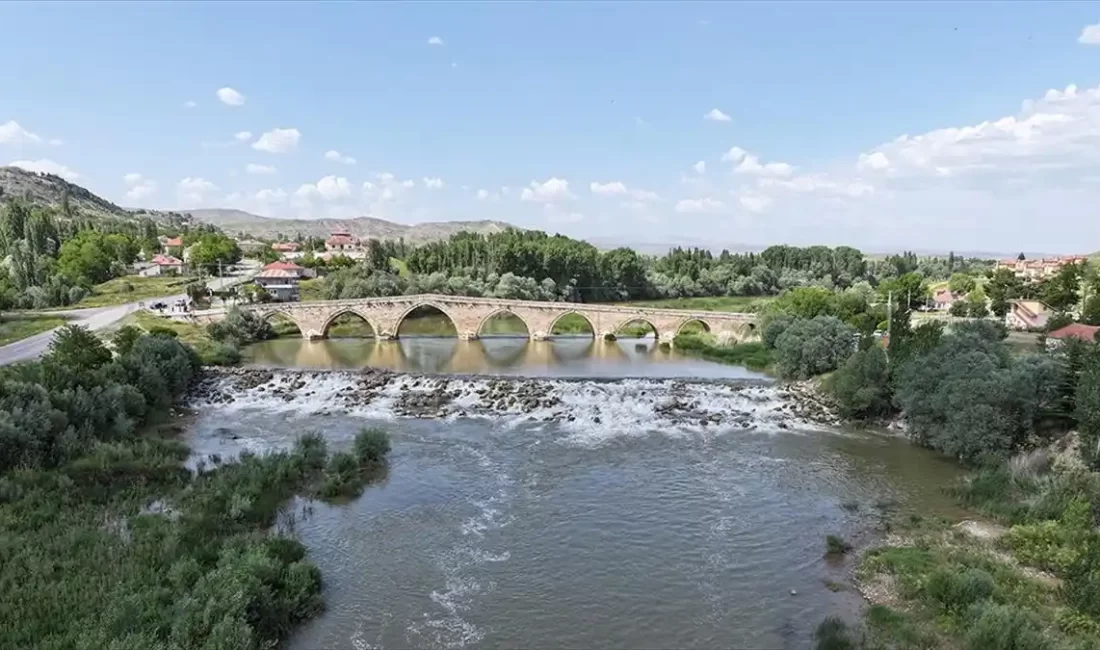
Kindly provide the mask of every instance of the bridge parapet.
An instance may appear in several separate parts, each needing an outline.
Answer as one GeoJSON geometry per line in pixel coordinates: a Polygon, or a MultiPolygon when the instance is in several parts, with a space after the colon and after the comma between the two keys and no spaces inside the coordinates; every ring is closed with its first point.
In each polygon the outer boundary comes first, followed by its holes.
{"type": "MultiPolygon", "coordinates": [[[[333,320],[342,314],[351,313],[365,320],[379,338],[396,338],[402,321],[417,307],[429,306],[439,310],[453,322],[460,338],[468,339],[477,338],[484,324],[493,316],[502,312],[514,315],[524,323],[531,339],[544,339],[550,336],[557,321],[568,314],[577,314],[586,319],[597,336],[613,334],[629,323],[639,321],[651,324],[660,340],[670,342],[686,323],[699,320],[710,332],[742,340],[753,335],[756,316],[750,313],[716,312],[579,303],[527,301],[428,294],[357,299],[246,305],[240,307],[268,319],[279,313],[293,321],[306,339],[324,338],[333,320]]],[[[226,309],[195,311],[190,317],[201,323],[214,322],[224,317],[226,309]]]]}

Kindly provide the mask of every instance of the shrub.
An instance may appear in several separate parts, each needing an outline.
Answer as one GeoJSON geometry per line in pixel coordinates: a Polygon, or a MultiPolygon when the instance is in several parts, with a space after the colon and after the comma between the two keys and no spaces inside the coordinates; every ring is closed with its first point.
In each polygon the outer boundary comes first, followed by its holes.
{"type": "Polygon", "coordinates": [[[837,617],[828,617],[821,622],[814,632],[815,646],[816,650],[857,650],[861,644],[849,627],[843,620],[837,617]]]}
{"type": "Polygon", "coordinates": [[[1091,354],[1086,354],[1075,394],[1075,416],[1079,425],[1081,450],[1082,456],[1087,465],[1093,469],[1100,469],[1100,356],[1094,347],[1091,354]]]}
{"type": "Polygon", "coordinates": [[[826,535],[826,553],[832,555],[840,555],[848,553],[853,549],[852,545],[842,538],[834,535],[826,535]]]}
{"type": "Polygon", "coordinates": [[[122,354],[128,353],[132,348],[134,344],[142,335],[141,329],[131,325],[127,325],[118,329],[112,337],[112,343],[117,353],[122,354]]]}
{"type": "Polygon", "coordinates": [[[296,441],[294,453],[302,459],[305,467],[310,470],[319,470],[325,467],[327,456],[327,444],[324,438],[320,434],[314,433],[309,433],[302,436],[296,441]]]}
{"type": "Polygon", "coordinates": [[[237,345],[245,345],[256,341],[267,340],[275,337],[275,333],[270,323],[256,314],[235,307],[230,309],[223,320],[208,326],[208,332],[213,339],[225,342],[231,342],[237,345]]]}
{"type": "Polygon", "coordinates": [[[390,440],[386,432],[379,429],[370,428],[361,430],[355,437],[353,448],[356,458],[363,464],[376,463],[384,461],[391,448],[390,440]]]}
{"type": "Polygon", "coordinates": [[[155,325],[149,328],[148,333],[151,336],[170,338],[178,338],[178,332],[171,328],[159,325],[155,325]]]}
{"type": "Polygon", "coordinates": [[[242,357],[240,349],[234,344],[230,342],[213,341],[206,345],[201,347],[200,356],[204,365],[219,366],[232,366],[240,363],[242,357]]]}
{"type": "Polygon", "coordinates": [[[966,638],[967,650],[1046,650],[1051,646],[1043,635],[1041,621],[1033,611],[1010,605],[999,605],[988,603],[974,606],[969,615],[970,625],[966,638]]]}
{"type": "Polygon", "coordinates": [[[764,324],[761,335],[761,339],[765,346],[770,349],[774,349],[778,338],[795,320],[793,316],[782,314],[773,317],[764,324]]]}
{"type": "Polygon", "coordinates": [[[331,455],[325,470],[323,480],[319,491],[321,496],[326,498],[349,497],[358,495],[361,490],[361,485],[358,479],[360,468],[359,463],[353,454],[342,452],[331,455]]]}
{"type": "Polygon", "coordinates": [[[1049,520],[1034,524],[1016,525],[1011,528],[1004,538],[1005,545],[1012,550],[1015,556],[1023,563],[1057,572],[1062,572],[1075,562],[1080,553],[1073,545],[1071,531],[1057,522],[1049,520]]]}
{"type": "Polygon", "coordinates": [[[855,352],[833,375],[832,392],[836,400],[839,411],[845,418],[866,418],[886,415],[891,409],[891,397],[888,362],[884,350],[876,344],[869,348],[855,352]]]}
{"type": "Polygon", "coordinates": [[[819,316],[809,320],[802,319],[793,321],[775,340],[775,358],[778,371],[784,377],[790,379],[805,379],[836,369],[856,350],[856,330],[838,319],[830,316],[819,316]]]}
{"type": "Polygon", "coordinates": [[[754,342],[731,345],[713,345],[706,338],[689,334],[681,334],[676,336],[673,343],[677,351],[695,355],[707,359],[729,364],[740,365],[755,369],[765,369],[771,364],[772,358],[771,353],[763,343],[754,342]]]}
{"type": "Polygon", "coordinates": [[[1083,545],[1083,550],[1065,571],[1064,588],[1067,600],[1071,605],[1081,612],[1094,617],[1100,618],[1100,538],[1095,534],[1090,534],[1083,545]]]}
{"type": "Polygon", "coordinates": [[[927,596],[938,603],[947,613],[961,613],[970,606],[991,596],[994,590],[995,584],[991,575],[984,570],[971,568],[960,572],[954,569],[940,568],[930,575],[925,586],[925,592],[927,596]]]}

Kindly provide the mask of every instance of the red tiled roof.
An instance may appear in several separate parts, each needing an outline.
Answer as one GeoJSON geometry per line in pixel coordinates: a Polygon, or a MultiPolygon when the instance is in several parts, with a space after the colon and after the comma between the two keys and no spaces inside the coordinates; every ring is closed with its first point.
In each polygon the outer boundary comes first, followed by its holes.
{"type": "Polygon", "coordinates": [[[1091,342],[1096,340],[1097,331],[1100,331],[1100,326],[1094,326],[1077,323],[1073,323],[1048,333],[1048,338],[1061,339],[1066,339],[1073,338],[1091,342]]]}
{"type": "Polygon", "coordinates": [[[168,247],[180,247],[183,245],[182,238],[178,237],[174,238],[169,238],[165,240],[164,245],[168,247]]]}
{"type": "Polygon", "coordinates": [[[281,242],[272,245],[272,249],[278,251],[297,251],[299,247],[299,244],[295,242],[281,242]]]}
{"type": "Polygon", "coordinates": [[[279,270],[301,270],[304,268],[291,262],[277,261],[263,267],[262,271],[279,270]]]}
{"type": "Polygon", "coordinates": [[[155,255],[152,261],[155,264],[163,266],[168,265],[182,265],[183,262],[177,258],[167,255],[155,255]]]}

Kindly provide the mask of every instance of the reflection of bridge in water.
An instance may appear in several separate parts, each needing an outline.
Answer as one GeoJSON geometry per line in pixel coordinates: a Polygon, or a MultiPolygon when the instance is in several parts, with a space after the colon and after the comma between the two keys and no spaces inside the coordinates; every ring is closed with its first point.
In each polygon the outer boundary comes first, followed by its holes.
{"type": "MultiPolygon", "coordinates": [[[[266,318],[281,316],[294,322],[303,337],[311,339],[326,338],[330,327],[337,318],[349,313],[364,320],[379,338],[396,339],[402,323],[409,314],[418,309],[428,307],[438,310],[450,320],[461,339],[476,339],[489,319],[508,313],[523,323],[530,338],[536,340],[549,339],[561,318],[574,314],[587,321],[593,333],[608,337],[631,322],[648,323],[661,341],[670,342],[688,323],[699,322],[707,331],[742,341],[753,334],[755,314],[664,309],[627,306],[556,302],[541,302],[424,294],[420,295],[294,303],[263,304],[240,307],[266,318]]],[[[194,312],[189,317],[204,323],[220,320],[226,313],[225,308],[194,312]]]]}
{"type": "Polygon", "coordinates": [[[438,372],[461,374],[494,374],[503,370],[520,368],[536,372],[597,361],[606,366],[655,359],[669,354],[658,349],[657,341],[652,338],[640,341],[604,341],[585,336],[556,338],[549,341],[533,341],[516,337],[476,340],[436,337],[411,337],[395,341],[367,339],[339,339],[312,341],[297,339],[278,339],[257,344],[249,350],[253,362],[262,365],[303,368],[355,369],[373,367],[397,371],[438,372]]]}

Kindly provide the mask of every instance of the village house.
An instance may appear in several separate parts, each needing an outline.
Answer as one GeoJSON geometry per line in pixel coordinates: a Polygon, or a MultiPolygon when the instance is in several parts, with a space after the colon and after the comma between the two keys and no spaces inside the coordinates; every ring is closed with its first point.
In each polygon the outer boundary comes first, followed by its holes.
{"type": "Polygon", "coordinates": [[[1055,276],[1063,266],[1086,262],[1087,258],[1083,256],[1065,256],[1061,257],[1037,259],[1033,260],[1019,259],[1000,260],[997,265],[998,269],[1011,269],[1016,277],[1027,280],[1039,280],[1055,276]]]}
{"type": "Polygon", "coordinates": [[[271,247],[275,252],[284,253],[294,253],[300,251],[300,245],[296,242],[279,242],[272,245],[271,247]]]}
{"type": "Polygon", "coordinates": [[[183,246],[182,237],[175,237],[171,238],[162,236],[159,240],[161,244],[161,251],[163,255],[170,255],[174,253],[174,249],[181,249],[183,246]]]}
{"type": "Polygon", "coordinates": [[[1050,307],[1040,301],[1034,300],[1010,300],[1009,309],[1005,316],[1005,321],[1008,328],[1018,330],[1040,330],[1045,328],[1048,320],[1053,313],[1050,307]]]}
{"type": "Polygon", "coordinates": [[[349,231],[343,230],[332,232],[330,237],[326,240],[325,245],[326,250],[330,251],[343,252],[359,251],[361,248],[360,238],[354,237],[349,231]]]}
{"type": "Polygon", "coordinates": [[[1095,342],[1097,338],[1097,333],[1100,332],[1100,326],[1095,326],[1078,323],[1072,323],[1049,333],[1047,336],[1047,347],[1052,348],[1062,345],[1066,340],[1073,339],[1081,340],[1087,342],[1095,342]]]}
{"type": "Polygon", "coordinates": [[[965,295],[960,293],[953,292],[946,288],[940,288],[935,291],[932,297],[930,309],[934,311],[947,311],[954,303],[965,299],[965,295]]]}
{"type": "Polygon", "coordinates": [[[255,284],[263,288],[274,300],[283,302],[300,300],[300,281],[309,275],[307,269],[291,262],[278,261],[264,266],[260,273],[254,277],[255,284]]]}
{"type": "Polygon", "coordinates": [[[266,244],[261,241],[253,239],[247,240],[236,240],[238,247],[244,255],[248,255],[255,254],[266,248],[266,244]]]}
{"type": "Polygon", "coordinates": [[[164,275],[182,275],[186,273],[186,265],[182,260],[170,255],[157,255],[149,262],[134,266],[137,274],[142,277],[154,277],[164,275]]]}

